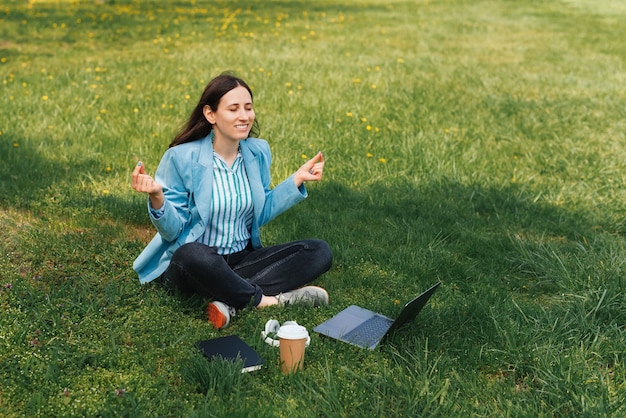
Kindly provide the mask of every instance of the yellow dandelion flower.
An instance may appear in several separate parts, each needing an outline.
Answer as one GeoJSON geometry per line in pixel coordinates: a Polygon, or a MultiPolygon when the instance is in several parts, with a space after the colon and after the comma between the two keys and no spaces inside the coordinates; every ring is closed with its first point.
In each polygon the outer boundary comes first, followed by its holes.
{"type": "Polygon", "coordinates": [[[113,171],[112,170],[112,169],[110,165],[106,167],[105,170],[107,172],[113,171]]]}
{"type": "Polygon", "coordinates": [[[400,58],[398,58],[397,61],[397,63],[401,64],[404,63],[404,59],[400,58]]]}
{"type": "Polygon", "coordinates": [[[130,90],[132,89],[132,85],[131,84],[127,84],[126,87],[129,91],[130,90]]]}
{"type": "Polygon", "coordinates": [[[285,85],[285,87],[290,88],[292,84],[290,82],[286,82],[285,85]]]}
{"type": "Polygon", "coordinates": [[[0,62],[5,63],[7,62],[7,58],[6,57],[2,57],[1,59],[0,57],[0,62]]]}
{"type": "Polygon", "coordinates": [[[353,113],[352,112],[348,112],[347,111],[346,116],[351,117],[353,116],[353,113]]]}
{"type": "Polygon", "coordinates": [[[303,159],[308,159],[307,155],[306,154],[302,154],[301,157],[303,159]]]}
{"type": "Polygon", "coordinates": [[[14,149],[15,148],[19,147],[19,143],[15,142],[13,144],[14,149]]]}
{"type": "Polygon", "coordinates": [[[192,97],[188,94],[187,94],[184,96],[186,100],[188,100],[192,97]]]}
{"type": "Polygon", "coordinates": [[[133,111],[134,113],[138,113],[139,111],[139,109],[138,108],[134,108],[133,111]]]}
{"type": "Polygon", "coordinates": [[[387,163],[387,160],[384,158],[380,158],[379,161],[380,162],[384,164],[385,163],[387,163]]]}
{"type": "Polygon", "coordinates": [[[361,79],[359,78],[354,78],[353,81],[355,83],[361,83],[361,79]]]}
{"type": "Polygon", "coordinates": [[[29,85],[25,82],[22,82],[22,87],[26,87],[29,85]]]}
{"type": "Polygon", "coordinates": [[[372,158],[373,156],[373,154],[368,152],[366,155],[367,158],[372,158]]]}
{"type": "Polygon", "coordinates": [[[376,84],[372,84],[370,87],[372,88],[370,89],[376,89],[377,88],[376,84]]]}
{"type": "Polygon", "coordinates": [[[102,192],[103,195],[109,195],[110,193],[110,191],[108,189],[104,189],[102,192]]]}
{"type": "Polygon", "coordinates": [[[372,129],[373,128],[369,125],[367,125],[366,128],[366,130],[371,131],[372,129]]]}
{"type": "Polygon", "coordinates": [[[46,95],[45,95],[40,98],[44,101],[46,101],[50,98],[46,95]]]}
{"type": "Polygon", "coordinates": [[[101,109],[100,112],[101,114],[105,114],[107,112],[106,109],[101,109]]]}

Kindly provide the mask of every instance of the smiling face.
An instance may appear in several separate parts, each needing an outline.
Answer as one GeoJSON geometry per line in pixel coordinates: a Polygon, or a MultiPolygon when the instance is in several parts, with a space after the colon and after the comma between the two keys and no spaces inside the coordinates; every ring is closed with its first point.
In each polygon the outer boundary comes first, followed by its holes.
{"type": "Polygon", "coordinates": [[[214,133],[214,141],[219,142],[237,142],[247,138],[252,127],[255,117],[251,96],[248,90],[242,86],[238,86],[225,94],[220,100],[216,110],[212,110],[210,106],[204,106],[204,117],[212,124],[214,133]]]}

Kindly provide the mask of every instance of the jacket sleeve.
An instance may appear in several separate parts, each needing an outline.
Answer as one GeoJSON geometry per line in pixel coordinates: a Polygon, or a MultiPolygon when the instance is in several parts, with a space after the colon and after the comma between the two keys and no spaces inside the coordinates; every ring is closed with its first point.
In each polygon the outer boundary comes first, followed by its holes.
{"type": "Polygon", "coordinates": [[[261,179],[265,193],[265,202],[262,214],[259,220],[259,227],[267,223],[307,197],[307,192],[304,184],[299,187],[296,186],[292,175],[280,183],[272,189],[271,184],[270,165],[271,167],[271,153],[268,145],[264,142],[263,159],[260,165],[261,169],[261,179]]]}
{"type": "Polygon", "coordinates": [[[164,155],[157,169],[155,176],[155,181],[162,185],[165,199],[162,213],[159,217],[154,216],[153,210],[149,210],[151,221],[161,236],[166,241],[175,241],[180,235],[190,220],[189,200],[190,192],[185,180],[185,173],[181,172],[175,153],[170,149],[164,155]]]}

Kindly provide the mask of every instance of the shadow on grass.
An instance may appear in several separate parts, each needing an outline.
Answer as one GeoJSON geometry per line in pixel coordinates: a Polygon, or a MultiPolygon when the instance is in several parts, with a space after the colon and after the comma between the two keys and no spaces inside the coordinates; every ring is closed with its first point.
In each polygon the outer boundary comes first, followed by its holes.
{"type": "Polygon", "coordinates": [[[299,238],[313,236],[327,239],[335,253],[335,267],[321,280],[335,298],[331,314],[355,303],[394,317],[401,305],[440,279],[444,284],[412,327],[410,333],[431,337],[433,346],[477,348],[498,340],[498,325],[494,319],[502,317],[524,322],[524,312],[547,318],[541,311],[556,303],[558,311],[573,309],[580,312],[579,332],[601,324],[608,325],[625,316],[626,311],[617,304],[603,305],[596,325],[584,322],[584,312],[590,311],[601,302],[602,292],[596,292],[599,287],[607,287],[609,300],[616,300],[621,292],[623,261],[616,261],[611,265],[611,253],[624,250],[609,223],[590,216],[537,201],[516,185],[500,188],[489,188],[478,185],[465,185],[448,179],[423,185],[399,184],[375,184],[357,191],[331,181],[311,191],[311,199],[277,222],[279,241],[295,235],[299,238]],[[566,301],[560,300],[564,294],[573,296],[566,301]]]}
{"type": "Polygon", "coordinates": [[[584,251],[586,246],[599,236],[614,232],[609,222],[598,221],[590,216],[539,202],[516,185],[500,188],[487,188],[480,185],[466,185],[450,180],[416,186],[409,184],[378,184],[356,191],[335,182],[330,182],[312,190],[310,200],[299,207],[281,224],[286,229],[291,221],[297,224],[296,231],[299,236],[320,235],[331,243],[338,263],[347,265],[361,259],[403,272],[405,277],[438,277],[465,290],[474,289],[477,280],[486,280],[490,285],[506,289],[538,286],[542,291],[557,291],[561,286],[546,281],[543,273],[535,270],[528,249],[545,247],[563,253],[584,251]],[[523,279],[525,283],[512,283],[518,279],[523,279]]]}
{"type": "MultiPolygon", "coordinates": [[[[94,189],[96,185],[106,183],[108,176],[116,175],[93,167],[101,167],[101,163],[91,159],[77,159],[69,161],[61,161],[37,151],[34,140],[27,138],[13,138],[8,135],[3,135],[3,140],[0,146],[0,207],[28,210],[38,213],[53,211],[60,214],[62,210],[75,215],[85,214],[87,222],[89,217],[105,219],[113,219],[140,226],[147,223],[144,201],[140,196],[131,195],[114,190],[104,192],[94,189]]],[[[130,177],[127,183],[130,191],[130,177]]]]}

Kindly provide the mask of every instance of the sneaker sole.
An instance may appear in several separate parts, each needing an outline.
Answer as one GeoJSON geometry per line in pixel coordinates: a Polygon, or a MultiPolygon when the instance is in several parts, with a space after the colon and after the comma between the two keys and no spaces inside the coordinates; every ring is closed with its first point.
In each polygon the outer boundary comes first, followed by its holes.
{"type": "Polygon", "coordinates": [[[212,323],[212,324],[216,329],[220,329],[226,326],[228,322],[227,318],[215,304],[209,303],[207,309],[207,313],[208,321],[212,323]]]}

